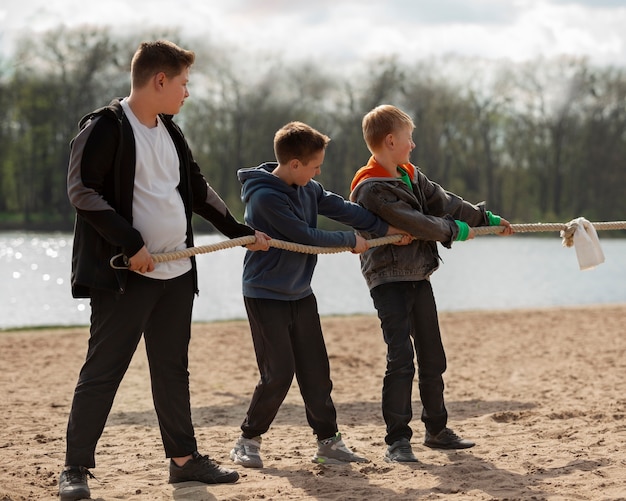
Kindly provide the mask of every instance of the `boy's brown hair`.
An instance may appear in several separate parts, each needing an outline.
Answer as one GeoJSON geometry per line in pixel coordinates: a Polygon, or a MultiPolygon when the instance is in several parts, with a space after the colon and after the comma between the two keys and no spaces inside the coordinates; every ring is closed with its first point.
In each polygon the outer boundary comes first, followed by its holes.
{"type": "Polygon", "coordinates": [[[330,138],[304,123],[296,121],[287,124],[282,127],[275,133],[274,140],[274,151],[277,161],[281,164],[285,164],[294,159],[296,159],[305,164],[316,154],[320,151],[324,150],[330,141],[330,138]]]}
{"type": "Polygon", "coordinates": [[[178,75],[186,68],[190,67],[195,62],[195,53],[191,51],[183,49],[171,42],[166,40],[160,40],[152,42],[142,42],[139,46],[134,55],[131,62],[131,78],[133,87],[140,88],[144,86],[156,73],[163,72],[168,78],[172,78],[178,75]]]}
{"type": "Polygon", "coordinates": [[[410,116],[395,106],[389,105],[380,105],[369,112],[363,117],[362,124],[363,136],[367,146],[370,151],[379,147],[382,143],[387,135],[405,127],[416,128],[410,116]]]}

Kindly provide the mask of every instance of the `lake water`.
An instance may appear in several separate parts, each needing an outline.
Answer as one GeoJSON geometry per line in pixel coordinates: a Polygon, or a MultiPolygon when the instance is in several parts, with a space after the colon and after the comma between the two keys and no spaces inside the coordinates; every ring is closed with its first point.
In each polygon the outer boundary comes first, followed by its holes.
{"type": "MultiPolygon", "coordinates": [[[[574,248],[562,248],[560,236],[555,232],[554,237],[539,238],[517,235],[510,237],[480,236],[471,241],[455,243],[452,249],[440,249],[444,262],[432,279],[439,311],[506,309],[594,304],[626,303],[626,239],[600,239],[606,262],[592,270],[580,271],[574,248]]],[[[0,233],[0,329],[19,327],[58,325],[88,325],[90,309],[88,301],[72,299],[69,285],[72,241],[72,234],[0,233]]],[[[196,299],[193,319],[198,322],[245,318],[240,281],[244,249],[237,247],[197,256],[200,294],[196,299]]],[[[313,283],[321,315],[376,314],[365,283],[360,273],[358,257],[350,253],[319,255],[313,283]]],[[[218,235],[198,235],[195,245],[206,245],[221,240],[218,235]]]]}

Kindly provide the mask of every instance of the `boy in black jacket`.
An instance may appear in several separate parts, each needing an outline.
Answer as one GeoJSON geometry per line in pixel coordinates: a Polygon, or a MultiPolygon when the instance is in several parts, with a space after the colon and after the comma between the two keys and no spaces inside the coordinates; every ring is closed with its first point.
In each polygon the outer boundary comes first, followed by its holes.
{"type": "Polygon", "coordinates": [[[90,297],[92,307],[89,349],[76,386],[67,429],[66,466],[59,479],[59,497],[65,501],[89,498],[87,478],[95,464],[95,448],[101,435],[117,390],[143,333],[150,368],[153,397],[166,456],[171,458],[169,483],[195,480],[206,483],[236,482],[237,472],[222,468],[198,453],[191,417],[187,364],[193,299],[197,288],[195,260],[191,258],[155,264],[151,254],[174,251],[193,246],[191,218],[193,212],[200,214],[230,238],[256,234],[256,242],[247,246],[251,250],[268,250],[268,237],[235,220],[224,203],[205,180],[180,130],[170,118],[178,113],[188,95],[187,84],[195,54],[167,41],[141,43],[131,62],[131,92],[129,97],[115,100],[107,107],[92,113],[73,142],[68,171],[68,195],[77,212],[72,263],[72,292],[75,297],[90,297]],[[116,253],[128,256],[128,270],[114,270],[108,262],[116,253]]]}

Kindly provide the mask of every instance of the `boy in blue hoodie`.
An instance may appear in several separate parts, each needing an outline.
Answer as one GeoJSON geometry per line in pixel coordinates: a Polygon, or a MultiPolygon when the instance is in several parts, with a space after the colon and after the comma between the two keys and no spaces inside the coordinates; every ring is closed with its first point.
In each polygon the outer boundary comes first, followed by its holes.
{"type": "Polygon", "coordinates": [[[411,447],[412,388],[415,371],[414,357],[417,361],[419,390],[422,404],[421,418],[426,428],[424,445],[438,449],[462,449],[472,447],[474,442],[461,438],[447,426],[448,416],[444,402],[444,384],[442,375],[446,369],[446,358],[440,334],[435,301],[429,277],[439,266],[438,242],[450,249],[453,242],[475,237],[471,226],[498,225],[503,226],[501,234],[509,235],[513,232],[508,221],[485,210],[483,204],[473,205],[428,179],[408,158],[415,145],[412,139],[414,124],[408,115],[394,106],[381,105],[366,114],[362,123],[364,139],[372,155],[367,164],[357,171],[352,182],[350,198],[395,226],[409,233],[415,239],[408,245],[397,248],[382,246],[374,248],[361,255],[361,268],[380,319],[384,340],[387,345],[387,367],[383,381],[382,408],[387,430],[385,462],[417,462],[411,447]]]}
{"type": "MultiPolygon", "coordinates": [[[[330,367],[311,281],[317,259],[317,255],[294,252],[271,247],[262,258],[249,251],[245,254],[243,274],[243,293],[260,375],[245,418],[241,426],[242,433],[230,453],[231,460],[244,467],[261,468],[263,464],[260,454],[261,437],[269,428],[287,394],[295,373],[304,402],[307,420],[317,438],[318,448],[312,462],[330,464],[369,461],[352,452],[344,443],[337,427],[336,410],[331,397],[330,367]]],[[[274,238],[306,245],[329,247],[351,247],[356,254],[368,249],[367,241],[353,231],[326,231],[316,228],[319,214],[379,237],[400,232],[361,207],[325,190],[313,177],[320,174],[329,138],[304,123],[292,121],[276,132],[274,139],[274,149],[277,162],[264,163],[257,167],[238,170],[238,177],[242,185],[242,199],[246,205],[245,220],[250,226],[274,238]]]]}

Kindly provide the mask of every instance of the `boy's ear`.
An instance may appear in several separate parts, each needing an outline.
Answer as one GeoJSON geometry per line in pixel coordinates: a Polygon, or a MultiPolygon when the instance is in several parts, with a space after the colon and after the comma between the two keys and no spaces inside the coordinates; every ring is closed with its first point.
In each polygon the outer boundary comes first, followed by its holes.
{"type": "Polygon", "coordinates": [[[289,161],[289,165],[291,169],[297,169],[298,167],[301,163],[298,159],[295,158],[289,161]]]}
{"type": "Polygon", "coordinates": [[[394,144],[394,138],[392,133],[386,135],[384,142],[385,146],[389,148],[393,148],[394,144]]]}
{"type": "Polygon", "coordinates": [[[155,73],[154,80],[155,87],[162,88],[165,82],[166,78],[166,76],[164,72],[160,72],[156,74],[155,73]]]}

